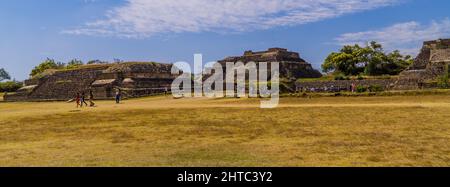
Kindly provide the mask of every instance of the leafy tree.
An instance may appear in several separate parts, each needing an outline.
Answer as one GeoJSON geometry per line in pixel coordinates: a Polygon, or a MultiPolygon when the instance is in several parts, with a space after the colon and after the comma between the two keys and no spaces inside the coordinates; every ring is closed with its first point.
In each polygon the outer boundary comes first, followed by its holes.
{"type": "Polygon", "coordinates": [[[62,69],[64,66],[64,64],[59,62],[58,63],[53,59],[47,58],[47,59],[37,66],[31,71],[30,76],[35,76],[39,74],[44,72],[45,70],[52,69],[62,69]]]}
{"type": "Polygon", "coordinates": [[[11,78],[9,74],[5,69],[1,68],[0,71],[0,81],[12,79],[11,78]]]}
{"type": "Polygon", "coordinates": [[[375,42],[371,42],[368,46],[364,47],[357,45],[347,45],[342,48],[339,53],[334,52],[329,55],[322,66],[322,69],[326,72],[338,72],[342,73],[346,75],[359,75],[363,73],[367,75],[382,75],[386,74],[390,75],[394,75],[398,74],[412,64],[413,60],[409,55],[405,56],[401,55],[399,51],[397,50],[387,54],[383,51],[382,45],[375,42]]]}
{"type": "Polygon", "coordinates": [[[83,63],[82,61],[77,59],[74,59],[70,61],[67,63],[66,69],[73,69],[78,67],[84,64],[83,63]]]}

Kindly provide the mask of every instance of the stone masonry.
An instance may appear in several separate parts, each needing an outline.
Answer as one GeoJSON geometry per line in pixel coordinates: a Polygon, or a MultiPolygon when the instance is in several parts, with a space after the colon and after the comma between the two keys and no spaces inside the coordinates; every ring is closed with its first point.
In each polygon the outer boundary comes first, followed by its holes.
{"type": "MultiPolygon", "coordinates": [[[[255,62],[258,67],[258,62],[266,62],[270,64],[270,62],[280,62],[280,78],[290,78],[294,79],[303,78],[318,78],[322,76],[320,72],[314,69],[310,64],[300,57],[299,53],[291,52],[286,49],[280,48],[271,48],[266,51],[255,52],[251,51],[246,51],[243,56],[238,56],[228,57],[222,60],[218,61],[223,67],[225,73],[226,63],[231,62],[235,63],[237,62],[241,62],[245,64],[249,62],[255,62]]],[[[267,67],[270,68],[270,65],[267,67]]]]}
{"type": "Polygon", "coordinates": [[[440,76],[444,75],[449,72],[450,56],[450,39],[441,39],[437,40],[424,42],[423,46],[419,55],[415,59],[413,64],[406,70],[401,73],[398,78],[387,79],[355,80],[322,81],[302,82],[296,82],[296,90],[303,88],[310,91],[312,90],[319,91],[333,87],[333,89],[340,90],[346,90],[348,91],[353,83],[357,85],[366,86],[379,86],[387,90],[410,90],[437,87],[432,82],[440,76]]]}
{"type": "Polygon", "coordinates": [[[114,97],[116,90],[120,90],[124,97],[137,97],[150,95],[158,93],[162,93],[170,89],[170,85],[177,76],[171,75],[172,64],[166,64],[139,62],[130,62],[126,63],[97,65],[85,65],[75,69],[69,70],[56,70],[49,74],[44,75],[40,77],[30,79],[25,81],[25,86],[14,94],[9,94],[4,97],[4,101],[35,101],[58,100],[68,100],[74,97],[77,92],[85,92],[88,96],[89,90],[93,91],[95,99],[109,99],[114,97]]]}

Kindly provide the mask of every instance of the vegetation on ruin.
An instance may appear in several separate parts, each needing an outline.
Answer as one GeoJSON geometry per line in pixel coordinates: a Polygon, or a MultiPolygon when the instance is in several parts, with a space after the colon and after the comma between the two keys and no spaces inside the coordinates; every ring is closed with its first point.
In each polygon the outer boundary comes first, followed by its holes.
{"type": "Polygon", "coordinates": [[[80,60],[76,59],[72,59],[74,60],[69,61],[65,67],[67,69],[74,69],[80,66],[84,65],[84,63],[80,60]]]}
{"type": "Polygon", "coordinates": [[[67,63],[57,62],[53,59],[48,58],[38,65],[38,66],[34,67],[30,74],[31,78],[38,78],[53,74],[55,71],[72,70],[87,68],[93,68],[108,65],[108,62],[106,62],[98,60],[92,60],[87,62],[89,63],[85,64],[80,60],[76,59],[71,60],[67,63]]]}
{"type": "Polygon", "coordinates": [[[119,71],[123,71],[127,69],[136,65],[151,65],[157,68],[161,68],[164,64],[153,62],[125,62],[109,63],[104,61],[96,60],[92,60],[85,64],[81,60],[75,59],[72,60],[67,63],[56,62],[55,60],[49,58],[34,68],[30,74],[31,78],[39,78],[51,75],[57,71],[66,71],[86,69],[95,68],[99,68],[107,66],[108,67],[112,67],[112,70],[119,71]]]}
{"type": "Polygon", "coordinates": [[[66,65],[60,62],[57,62],[53,59],[47,58],[46,60],[41,63],[37,66],[33,68],[30,74],[31,77],[33,77],[45,72],[46,70],[63,69],[65,66],[66,65]]]}
{"type": "Polygon", "coordinates": [[[375,97],[357,97],[281,98],[280,107],[275,109],[259,109],[259,99],[173,99],[169,97],[157,97],[126,100],[123,104],[117,105],[110,101],[97,101],[98,107],[77,109],[73,103],[55,102],[31,103],[0,103],[0,130],[3,134],[0,138],[0,166],[7,166],[449,166],[450,160],[450,95],[375,97]]]}
{"type": "Polygon", "coordinates": [[[371,76],[384,75],[397,75],[412,64],[413,60],[410,55],[402,56],[398,50],[388,53],[384,52],[382,45],[372,41],[369,46],[363,47],[356,45],[346,45],[338,52],[333,52],[327,57],[322,65],[323,72],[328,72],[341,73],[346,76],[352,75],[357,76],[362,74],[371,76]]]}
{"type": "Polygon", "coordinates": [[[86,63],[87,65],[96,64],[107,64],[110,62],[98,60],[91,60],[86,63]]]}

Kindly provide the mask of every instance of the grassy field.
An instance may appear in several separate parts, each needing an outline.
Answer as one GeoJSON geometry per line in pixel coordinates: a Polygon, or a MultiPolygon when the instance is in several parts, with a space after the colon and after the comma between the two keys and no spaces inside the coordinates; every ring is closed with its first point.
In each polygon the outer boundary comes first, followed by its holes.
{"type": "Polygon", "coordinates": [[[282,98],[280,107],[275,109],[258,109],[259,101],[255,99],[177,99],[158,97],[129,100],[118,106],[110,101],[98,101],[98,107],[78,109],[71,103],[58,102],[36,103],[0,103],[0,166],[450,166],[450,95],[431,95],[427,96],[357,97],[291,98],[282,98]]]}

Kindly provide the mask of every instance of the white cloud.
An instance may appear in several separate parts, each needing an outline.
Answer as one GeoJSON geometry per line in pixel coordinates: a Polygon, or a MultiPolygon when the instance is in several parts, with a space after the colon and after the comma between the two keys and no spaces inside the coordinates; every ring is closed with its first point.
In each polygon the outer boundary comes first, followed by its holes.
{"type": "Polygon", "coordinates": [[[148,37],[152,35],[162,33],[201,32],[207,31],[218,32],[239,32],[272,28],[279,26],[287,26],[304,24],[308,23],[336,17],[346,14],[368,10],[392,5],[397,3],[402,0],[162,0],[128,0],[123,6],[112,9],[107,13],[106,18],[85,24],[84,26],[63,31],[62,33],[90,35],[110,35],[124,37],[148,37]]]}
{"type": "Polygon", "coordinates": [[[421,45],[423,41],[431,40],[435,40],[441,38],[450,37],[450,19],[447,18],[440,21],[433,21],[429,24],[422,24],[416,21],[394,24],[394,25],[376,30],[361,32],[351,33],[347,33],[340,36],[335,39],[339,45],[354,44],[364,44],[371,41],[376,41],[384,45],[387,50],[392,50],[399,49],[401,52],[409,54],[416,54],[419,52],[421,45]]]}

